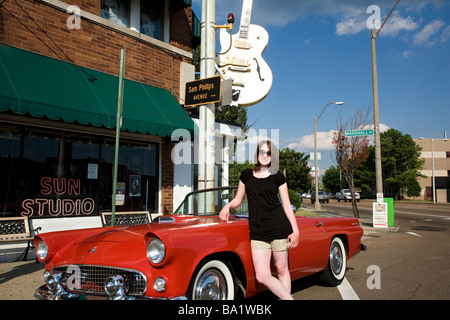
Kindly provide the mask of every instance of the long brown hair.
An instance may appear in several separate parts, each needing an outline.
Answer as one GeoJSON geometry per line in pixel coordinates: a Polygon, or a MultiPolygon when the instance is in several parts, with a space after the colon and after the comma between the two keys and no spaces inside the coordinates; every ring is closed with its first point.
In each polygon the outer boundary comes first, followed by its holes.
{"type": "Polygon", "coordinates": [[[267,144],[268,148],[271,153],[271,161],[269,166],[269,170],[270,174],[275,174],[278,172],[279,166],[279,151],[275,144],[272,143],[271,140],[267,139],[265,140],[260,141],[257,147],[254,159],[255,163],[255,164],[252,169],[255,172],[259,172],[261,168],[261,165],[258,158],[259,152],[261,148],[264,144],[267,144]]]}

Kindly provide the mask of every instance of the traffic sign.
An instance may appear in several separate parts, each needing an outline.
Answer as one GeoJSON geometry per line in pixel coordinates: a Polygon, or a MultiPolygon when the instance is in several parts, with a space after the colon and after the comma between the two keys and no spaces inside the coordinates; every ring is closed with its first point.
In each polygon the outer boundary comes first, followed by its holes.
{"type": "Polygon", "coordinates": [[[370,130],[348,130],[345,132],[345,136],[349,137],[356,136],[363,136],[372,135],[374,134],[374,130],[372,129],[368,129],[370,130]]]}
{"type": "Polygon", "coordinates": [[[213,77],[187,82],[185,88],[185,107],[205,104],[219,102],[221,99],[221,81],[220,76],[213,77]]]}

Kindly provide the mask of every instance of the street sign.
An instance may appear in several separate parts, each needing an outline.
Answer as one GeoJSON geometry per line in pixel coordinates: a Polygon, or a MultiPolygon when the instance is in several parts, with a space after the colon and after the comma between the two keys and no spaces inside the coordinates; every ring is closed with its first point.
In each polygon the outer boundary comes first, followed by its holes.
{"type": "Polygon", "coordinates": [[[221,78],[222,77],[218,76],[187,82],[185,88],[185,107],[200,105],[211,103],[219,102],[221,99],[221,78]]]}
{"type": "Polygon", "coordinates": [[[356,136],[363,136],[372,135],[374,134],[374,130],[372,129],[368,129],[370,130],[348,130],[345,132],[345,136],[349,137],[356,136]]]}

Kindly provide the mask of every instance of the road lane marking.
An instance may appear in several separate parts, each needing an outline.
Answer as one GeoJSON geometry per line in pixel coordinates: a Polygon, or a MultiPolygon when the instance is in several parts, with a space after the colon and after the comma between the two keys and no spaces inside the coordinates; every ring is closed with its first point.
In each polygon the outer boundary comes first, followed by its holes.
{"type": "Polygon", "coordinates": [[[406,232],[406,234],[409,234],[414,236],[421,237],[423,238],[424,237],[416,233],[412,232],[406,232]]]}
{"type": "Polygon", "coordinates": [[[343,300],[360,300],[358,296],[346,278],[344,276],[344,278],[341,284],[337,286],[337,288],[340,293],[343,300]]]}
{"type": "Polygon", "coordinates": [[[416,213],[412,212],[398,211],[394,211],[394,214],[397,213],[413,215],[424,216],[430,217],[434,217],[446,219],[450,218],[448,216],[436,215],[430,214],[416,213]]]}

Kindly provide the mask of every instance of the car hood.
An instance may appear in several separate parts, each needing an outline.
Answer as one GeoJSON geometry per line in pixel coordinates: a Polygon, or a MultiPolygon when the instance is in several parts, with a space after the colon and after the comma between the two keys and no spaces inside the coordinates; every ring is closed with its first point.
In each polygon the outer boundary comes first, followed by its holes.
{"type": "Polygon", "coordinates": [[[101,265],[129,268],[131,260],[136,265],[143,263],[148,264],[148,260],[146,254],[146,247],[149,239],[156,236],[165,242],[166,246],[170,245],[172,236],[175,230],[183,228],[193,228],[200,224],[202,225],[215,224],[219,223],[219,217],[169,216],[163,216],[152,223],[134,226],[121,226],[69,231],[47,233],[38,236],[48,244],[52,256],[48,264],[51,268],[55,266],[77,264],[101,265]]]}

